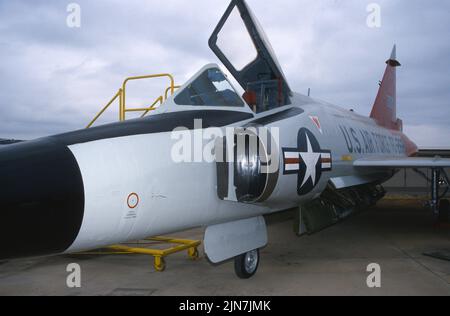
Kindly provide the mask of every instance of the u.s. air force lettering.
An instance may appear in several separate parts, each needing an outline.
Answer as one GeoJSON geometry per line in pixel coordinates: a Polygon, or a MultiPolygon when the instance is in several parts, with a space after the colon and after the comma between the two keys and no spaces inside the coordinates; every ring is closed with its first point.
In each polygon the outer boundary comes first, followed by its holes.
{"type": "Polygon", "coordinates": [[[323,171],[332,171],[332,158],[330,150],[322,150],[319,143],[313,133],[304,127],[298,131],[298,148],[283,148],[284,168],[284,175],[297,175],[298,177],[297,191],[299,195],[305,195],[312,191],[319,181],[323,171]]]}

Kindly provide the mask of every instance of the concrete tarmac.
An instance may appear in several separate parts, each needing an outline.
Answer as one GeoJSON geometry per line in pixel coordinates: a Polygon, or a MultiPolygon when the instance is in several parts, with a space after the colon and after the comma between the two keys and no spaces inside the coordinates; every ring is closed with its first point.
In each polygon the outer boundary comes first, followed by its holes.
{"type": "MultiPolygon", "coordinates": [[[[192,295],[196,296],[219,295],[270,295],[450,295],[450,262],[423,256],[424,252],[450,250],[450,227],[435,227],[430,212],[421,206],[419,201],[403,201],[385,200],[375,207],[314,235],[299,238],[293,234],[291,213],[287,212],[269,217],[269,245],[261,251],[261,262],[257,275],[249,280],[241,280],[234,276],[233,261],[217,266],[210,265],[204,258],[195,262],[189,260],[184,252],[166,258],[167,268],[163,273],[153,271],[153,258],[143,255],[68,256],[19,260],[0,263],[0,295],[192,295]],[[78,263],[81,268],[81,288],[69,289],[66,283],[67,275],[66,268],[69,263],[78,263]],[[368,288],[366,281],[368,276],[367,265],[377,263],[381,268],[381,288],[368,288]]],[[[176,235],[185,238],[201,239],[203,231],[198,229],[176,235]]]]}

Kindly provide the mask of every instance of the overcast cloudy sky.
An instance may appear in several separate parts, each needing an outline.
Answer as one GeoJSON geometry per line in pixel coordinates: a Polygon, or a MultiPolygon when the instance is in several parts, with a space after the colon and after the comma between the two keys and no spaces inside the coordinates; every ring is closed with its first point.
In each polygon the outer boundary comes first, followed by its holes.
{"type": "MultiPolygon", "coordinates": [[[[208,38],[228,4],[229,0],[127,0],[76,0],[81,8],[81,28],[67,27],[67,5],[75,1],[53,0],[0,0],[0,138],[19,138],[28,139],[84,127],[106,101],[112,97],[126,76],[165,72],[173,73],[178,83],[182,83],[204,64],[218,61],[207,45],[208,38]]],[[[368,115],[371,109],[387,58],[394,43],[398,44],[398,59],[403,65],[398,72],[398,100],[399,116],[403,119],[406,132],[422,147],[450,147],[450,1],[400,0],[368,1],[364,0],[281,0],[273,1],[247,0],[270,38],[292,88],[304,94],[310,86],[313,96],[368,115]],[[381,6],[381,28],[367,27],[367,5],[375,2],[381,6]]],[[[112,111],[105,119],[113,120],[116,114],[112,111]]]]}

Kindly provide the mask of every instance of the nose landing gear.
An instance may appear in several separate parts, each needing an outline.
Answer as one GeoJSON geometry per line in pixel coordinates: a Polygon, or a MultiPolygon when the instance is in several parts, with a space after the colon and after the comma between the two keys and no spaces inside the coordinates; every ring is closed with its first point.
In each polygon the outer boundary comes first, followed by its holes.
{"type": "Polygon", "coordinates": [[[259,249],[257,249],[238,256],[234,260],[235,272],[238,277],[242,279],[248,279],[252,277],[257,271],[259,264],[259,249]]]}

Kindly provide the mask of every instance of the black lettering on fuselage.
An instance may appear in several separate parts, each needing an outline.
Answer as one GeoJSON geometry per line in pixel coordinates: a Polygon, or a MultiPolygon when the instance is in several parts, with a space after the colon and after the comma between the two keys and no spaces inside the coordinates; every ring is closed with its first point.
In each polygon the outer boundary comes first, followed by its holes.
{"type": "Polygon", "coordinates": [[[344,137],[349,153],[353,153],[353,145],[350,138],[348,133],[346,127],[342,126],[339,126],[344,137]]]}
{"type": "Polygon", "coordinates": [[[355,140],[356,148],[356,152],[360,154],[362,149],[361,144],[357,136],[356,131],[352,128],[350,128],[350,131],[352,135],[354,142],[355,140]]]}
{"type": "Polygon", "coordinates": [[[391,135],[386,132],[384,133],[369,131],[368,130],[354,127],[348,127],[344,125],[339,125],[339,129],[341,130],[343,136],[349,153],[370,154],[404,154],[406,146],[401,136],[397,135],[391,135]]]}

